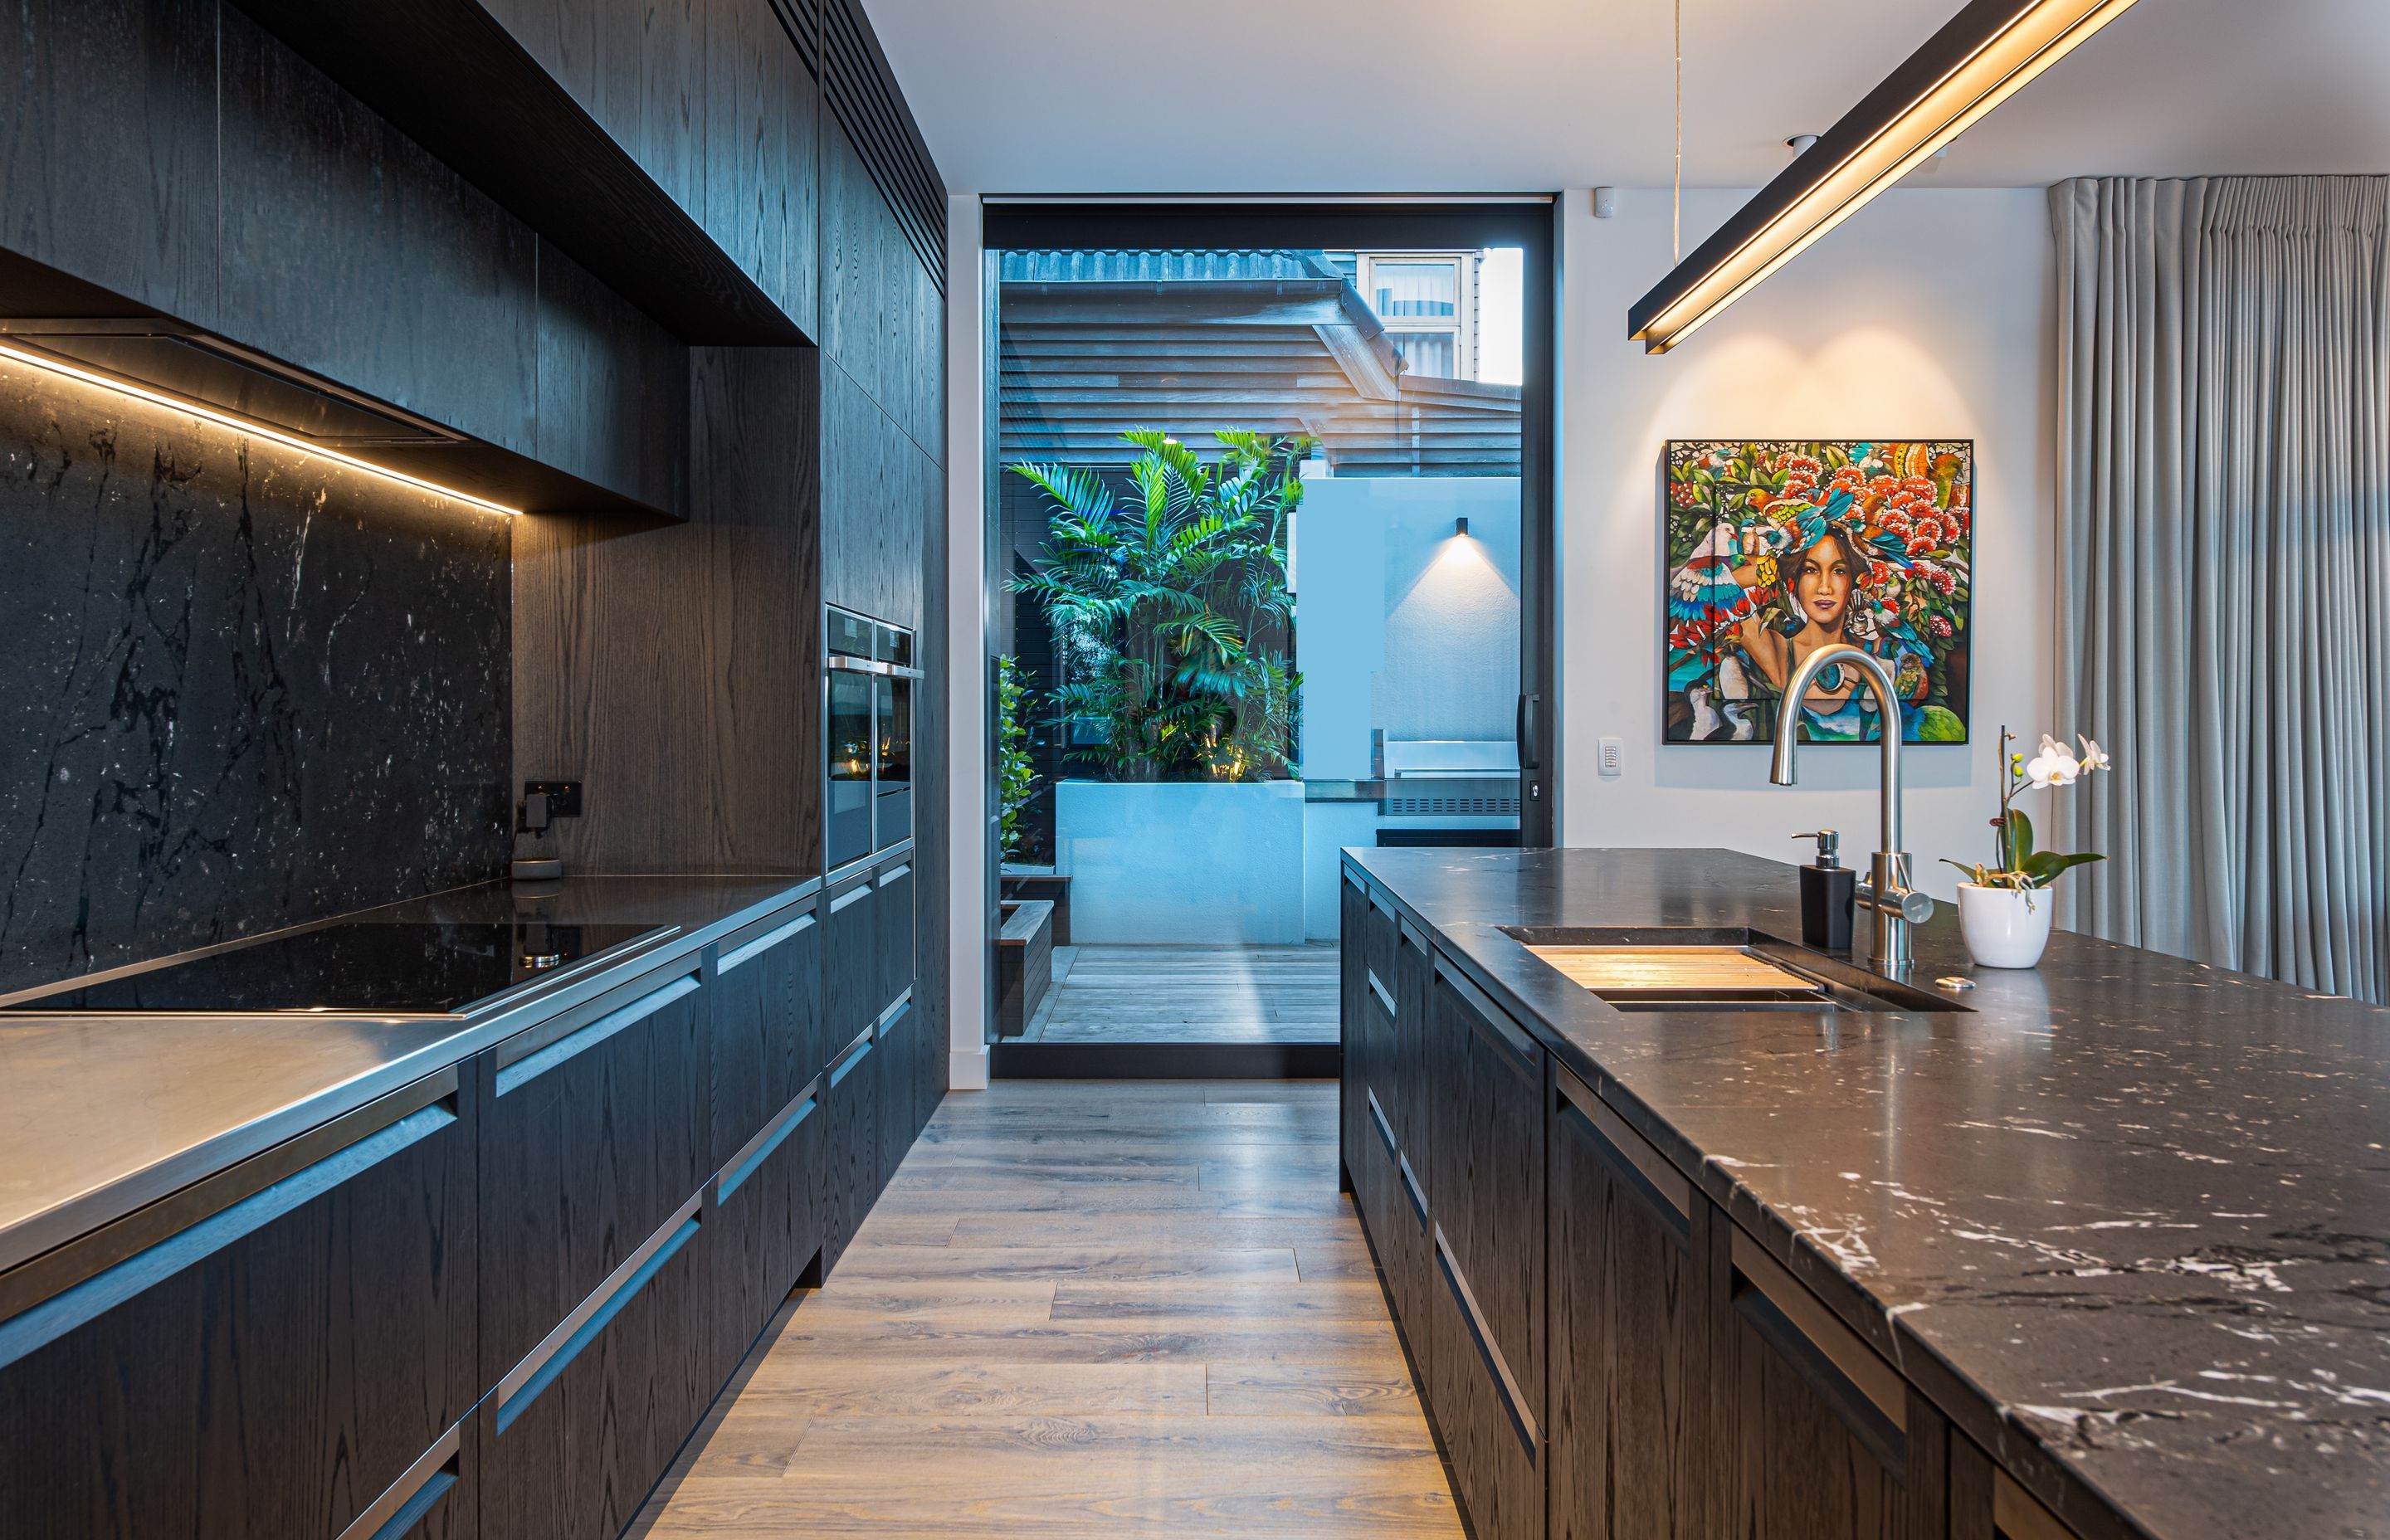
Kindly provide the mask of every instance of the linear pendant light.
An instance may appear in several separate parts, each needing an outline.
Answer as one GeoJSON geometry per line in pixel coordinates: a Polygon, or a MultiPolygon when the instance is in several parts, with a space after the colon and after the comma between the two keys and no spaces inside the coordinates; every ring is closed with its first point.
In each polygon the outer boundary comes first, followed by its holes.
{"type": "Polygon", "coordinates": [[[1667,351],[1924,160],[2131,6],[2135,0],[1974,0],[1629,310],[1629,334],[1653,354],[1667,351]]]}

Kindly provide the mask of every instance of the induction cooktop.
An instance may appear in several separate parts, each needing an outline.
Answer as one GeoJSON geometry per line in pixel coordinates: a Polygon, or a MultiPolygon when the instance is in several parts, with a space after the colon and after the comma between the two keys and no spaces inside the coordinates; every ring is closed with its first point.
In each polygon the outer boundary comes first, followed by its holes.
{"type": "Polygon", "coordinates": [[[533,979],[659,930],[651,926],[511,922],[354,922],[295,932],[116,979],[17,1001],[0,1009],[23,1012],[299,1012],[315,1014],[438,1014],[457,1012],[533,979]]]}

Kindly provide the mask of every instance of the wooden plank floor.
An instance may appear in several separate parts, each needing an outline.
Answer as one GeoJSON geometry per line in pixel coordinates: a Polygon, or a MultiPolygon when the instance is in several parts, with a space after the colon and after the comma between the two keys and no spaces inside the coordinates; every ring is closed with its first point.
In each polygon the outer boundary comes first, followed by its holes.
{"type": "Polygon", "coordinates": [[[1335,1087],[1330,1083],[1193,1084],[1000,1082],[991,1091],[950,1095],[825,1286],[785,1311],[631,1534],[651,1540],[795,1540],[799,1536],[1247,1537],[1458,1537],[1462,1531],[1355,1216],[1335,1185],[1335,1087]]]}
{"type": "Polygon", "coordinates": [[[1024,1040],[1051,1042],[1227,1043],[1319,1043],[1335,1041],[1339,1029],[1339,961],[1334,944],[1280,947],[1086,945],[1055,948],[1056,981],[1024,1034],[1024,1040]]]}

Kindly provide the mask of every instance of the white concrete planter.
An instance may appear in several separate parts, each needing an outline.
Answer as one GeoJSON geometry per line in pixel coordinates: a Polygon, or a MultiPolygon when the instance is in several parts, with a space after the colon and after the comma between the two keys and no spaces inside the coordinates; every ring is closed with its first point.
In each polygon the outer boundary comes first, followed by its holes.
{"type": "Polygon", "coordinates": [[[2038,964],[2051,933],[2054,896],[2047,889],[2028,891],[1960,883],[1958,892],[1962,933],[1972,956],[1980,966],[2007,969],[2030,969],[2038,964]]]}
{"type": "Polygon", "coordinates": [[[1297,945],[1304,941],[1304,792],[1300,781],[1122,784],[1066,779],[1057,786],[1057,870],[1072,878],[1072,932],[1073,943],[1297,945]]]}

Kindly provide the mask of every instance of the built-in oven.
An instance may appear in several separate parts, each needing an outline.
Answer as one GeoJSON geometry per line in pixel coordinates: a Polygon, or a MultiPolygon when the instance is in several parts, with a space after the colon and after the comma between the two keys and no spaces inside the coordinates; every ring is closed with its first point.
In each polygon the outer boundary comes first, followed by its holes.
{"type": "Polygon", "coordinates": [[[826,728],[827,786],[826,859],[831,870],[900,843],[912,834],[912,750],[914,691],[924,674],[915,663],[915,635],[908,630],[831,606],[828,609],[826,728]]]}

